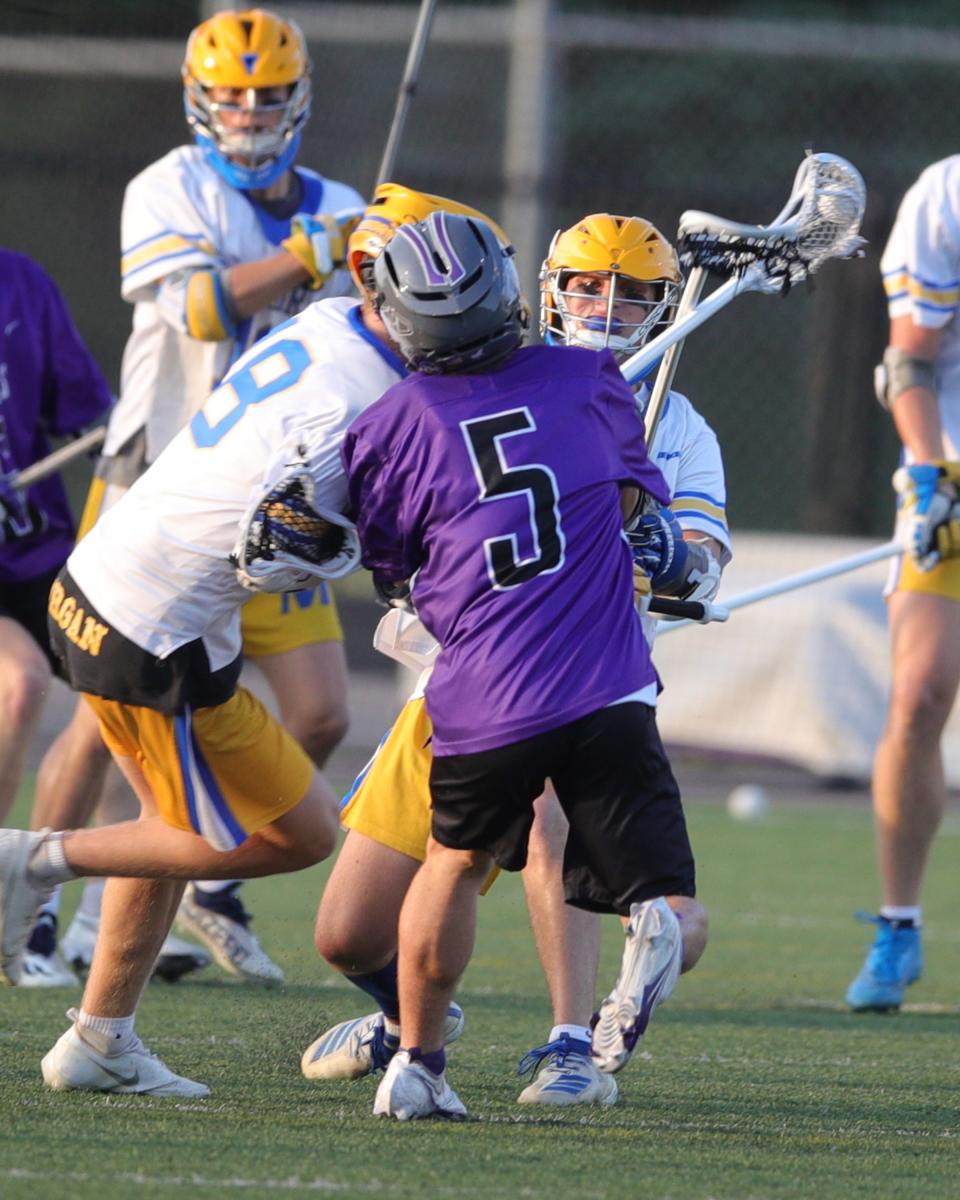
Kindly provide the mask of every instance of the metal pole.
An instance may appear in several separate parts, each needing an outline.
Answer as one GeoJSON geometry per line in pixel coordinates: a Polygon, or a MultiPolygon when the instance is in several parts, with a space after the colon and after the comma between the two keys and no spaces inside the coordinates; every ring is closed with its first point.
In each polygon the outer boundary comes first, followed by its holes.
{"type": "Polygon", "coordinates": [[[410,45],[397,99],[390,131],[377,173],[375,188],[390,179],[393,172],[400,141],[411,102],[416,90],[420,68],[430,32],[436,6],[436,0],[421,0],[420,10],[410,45]]]}
{"type": "Polygon", "coordinates": [[[547,234],[544,227],[544,203],[550,182],[551,164],[556,161],[554,146],[556,84],[559,56],[552,33],[554,0],[515,0],[506,108],[506,137],[504,155],[505,198],[502,224],[518,250],[518,269],[524,293],[536,312],[539,266],[546,251],[547,234]]]}

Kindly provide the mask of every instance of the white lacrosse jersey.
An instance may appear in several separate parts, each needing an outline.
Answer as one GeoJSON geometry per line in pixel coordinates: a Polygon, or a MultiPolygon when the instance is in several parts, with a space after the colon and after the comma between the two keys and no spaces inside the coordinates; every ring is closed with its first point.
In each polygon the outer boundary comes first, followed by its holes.
{"type": "Polygon", "coordinates": [[[74,580],[103,618],[134,643],[161,658],[187,643],[201,638],[214,672],[235,660],[241,649],[240,608],[251,595],[239,582],[229,559],[253,504],[291,470],[308,471],[314,480],[316,505],[344,512],[348,492],[339,454],[348,424],[406,373],[401,360],[363,327],[359,305],[349,297],[319,301],[259,342],[241,360],[156,461],[113,507],[108,508],[74,550],[67,565],[74,580]]]}
{"type": "Polygon", "coordinates": [[[960,154],[930,165],[904,196],[880,263],[890,318],[909,316],[917,326],[944,330],[935,366],[946,457],[960,458],[960,321],[955,320],[960,304],[960,154]]]}
{"type": "MultiPolygon", "coordinates": [[[[650,449],[650,457],[665,478],[671,497],[669,507],[683,530],[701,532],[714,538],[722,547],[720,562],[725,567],[732,555],[726,516],[726,486],[721,454],[717,438],[712,428],[684,395],[670,390],[650,449]]],[[[645,384],[637,392],[638,404],[645,409],[650,388],[645,384]]]]}
{"type": "Polygon", "coordinates": [[[158,284],[175,272],[201,268],[217,270],[275,255],[290,233],[292,216],[331,213],[365,204],[355,189],[296,166],[302,189],[299,211],[282,220],[273,217],[246,193],[230,186],[207,162],[199,146],[181,146],[138,174],[126,188],[121,219],[122,297],[134,305],[133,328],[122,358],[120,400],[113,412],[102,454],[112,456],[137,430],[146,429],[146,461],[150,464],[196,411],[238,358],[268,331],[320,298],[351,294],[354,288],[348,271],[338,269],[320,292],[300,287],[239,324],[234,335],[222,341],[202,341],[186,334],[186,311],[166,311],[158,299],[158,284]]]}

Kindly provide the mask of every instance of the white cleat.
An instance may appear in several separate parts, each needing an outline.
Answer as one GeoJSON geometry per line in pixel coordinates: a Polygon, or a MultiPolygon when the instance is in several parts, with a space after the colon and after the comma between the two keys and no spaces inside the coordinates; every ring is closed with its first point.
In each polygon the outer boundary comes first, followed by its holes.
{"type": "MultiPolygon", "coordinates": [[[[307,1079],[322,1080],[355,1080],[387,1067],[396,1050],[385,1042],[384,1014],[379,1012],[342,1022],[322,1033],[305,1051],[301,1060],[302,1073],[307,1079]]],[[[444,1045],[449,1045],[462,1035],[465,1023],[463,1011],[457,1004],[451,1002],[444,1028],[444,1045]]]]}
{"type": "MultiPolygon", "coordinates": [[[[84,1090],[122,1094],[142,1094],[160,1097],[183,1097],[200,1098],[210,1095],[210,1089],[205,1085],[175,1074],[137,1038],[125,1052],[108,1055],[98,1050],[72,1025],[61,1037],[43,1059],[41,1065],[43,1078],[46,1085],[55,1090],[84,1090]]],[[[67,1016],[76,1019],[76,1010],[70,1010],[67,1016]]]]}
{"type": "Polygon", "coordinates": [[[432,1118],[460,1121],[466,1118],[467,1110],[447,1082],[444,1074],[437,1076],[419,1061],[411,1061],[408,1050],[400,1050],[393,1057],[377,1090],[373,1111],[375,1116],[391,1116],[401,1120],[432,1118]]]}
{"type": "Polygon", "coordinates": [[[22,974],[24,949],[33,929],[39,910],[55,889],[53,885],[38,888],[28,880],[27,870],[30,857],[49,831],[31,832],[20,830],[0,830],[0,984],[18,985],[22,974]]]}
{"type": "Polygon", "coordinates": [[[70,968],[57,951],[49,955],[28,951],[24,953],[20,978],[17,986],[21,988],[47,988],[78,987],[80,982],[78,977],[70,968]]]}
{"type": "Polygon", "coordinates": [[[601,1071],[615,1073],[625,1066],[646,1028],[654,1009],[672,993],[680,973],[683,951],[680,923],[664,898],[659,898],[645,903],[632,905],[620,970],[614,989],[605,999],[593,1019],[592,1054],[601,1071]]]}
{"type": "MultiPolygon", "coordinates": [[[[211,954],[202,947],[169,934],[163,944],[154,969],[154,974],[169,982],[174,982],[188,973],[200,970],[210,965],[212,958],[211,954]]],[[[100,926],[99,916],[77,910],[60,944],[60,950],[66,962],[77,971],[86,972],[92,961],[100,926]]]]}
{"type": "Polygon", "coordinates": [[[88,914],[78,909],[75,913],[60,942],[60,952],[67,963],[77,971],[85,972],[91,964],[99,930],[99,917],[88,914]]]}
{"type": "MultiPolygon", "coordinates": [[[[193,886],[189,884],[178,910],[176,920],[177,925],[206,946],[215,960],[224,970],[243,981],[269,986],[283,984],[284,978],[283,971],[264,951],[257,938],[243,922],[197,903],[193,886]]],[[[236,901],[238,915],[243,913],[242,905],[236,901]]]]}
{"type": "Polygon", "coordinates": [[[618,1099],[618,1085],[612,1075],[600,1071],[591,1058],[589,1043],[564,1036],[556,1041],[531,1051],[520,1063],[519,1070],[520,1075],[533,1075],[533,1081],[519,1094],[518,1103],[566,1106],[581,1104],[615,1105],[618,1099]]]}

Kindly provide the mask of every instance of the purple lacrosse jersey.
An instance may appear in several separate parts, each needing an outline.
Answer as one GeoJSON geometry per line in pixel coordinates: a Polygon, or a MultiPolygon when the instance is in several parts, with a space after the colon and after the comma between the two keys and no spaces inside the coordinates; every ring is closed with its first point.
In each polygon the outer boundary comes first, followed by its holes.
{"type": "MultiPolygon", "coordinates": [[[[50,454],[49,435],[59,436],[81,430],[109,410],[112,400],[109,386],[78,335],[62,297],[49,275],[28,257],[8,250],[0,250],[0,475],[12,475],[50,454]]],[[[66,493],[59,476],[53,475],[6,501],[11,510],[0,541],[0,583],[11,583],[36,577],[63,564],[72,547],[75,529],[66,493]]]]}
{"type": "Polygon", "coordinates": [[[609,352],[538,346],[516,351],[501,368],[486,373],[429,376],[416,373],[393,387],[351,424],[343,449],[351,500],[364,550],[364,563],[383,584],[413,577],[413,598],[423,623],[443,647],[425,693],[434,728],[433,751],[437,756],[474,753],[517,742],[577,719],[658,681],[633,601],[631,552],[621,532],[620,484],[634,484],[665,504],[669,498],[664,479],[647,457],[643,429],[632,395],[609,352]]]}

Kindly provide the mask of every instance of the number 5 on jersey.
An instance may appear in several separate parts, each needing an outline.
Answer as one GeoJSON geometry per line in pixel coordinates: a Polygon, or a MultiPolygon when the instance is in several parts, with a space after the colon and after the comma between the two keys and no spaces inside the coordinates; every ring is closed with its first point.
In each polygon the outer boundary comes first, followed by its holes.
{"type": "Polygon", "coordinates": [[[484,548],[488,575],[495,590],[504,590],[518,586],[540,575],[558,570],[564,563],[565,538],[561,527],[557,481],[552,470],[541,463],[509,468],[503,457],[502,439],[536,431],[537,427],[530,411],[524,407],[460,423],[480,488],[480,502],[492,502],[509,497],[524,496],[527,501],[534,554],[522,559],[519,553],[519,538],[517,533],[485,539],[484,548]]]}

